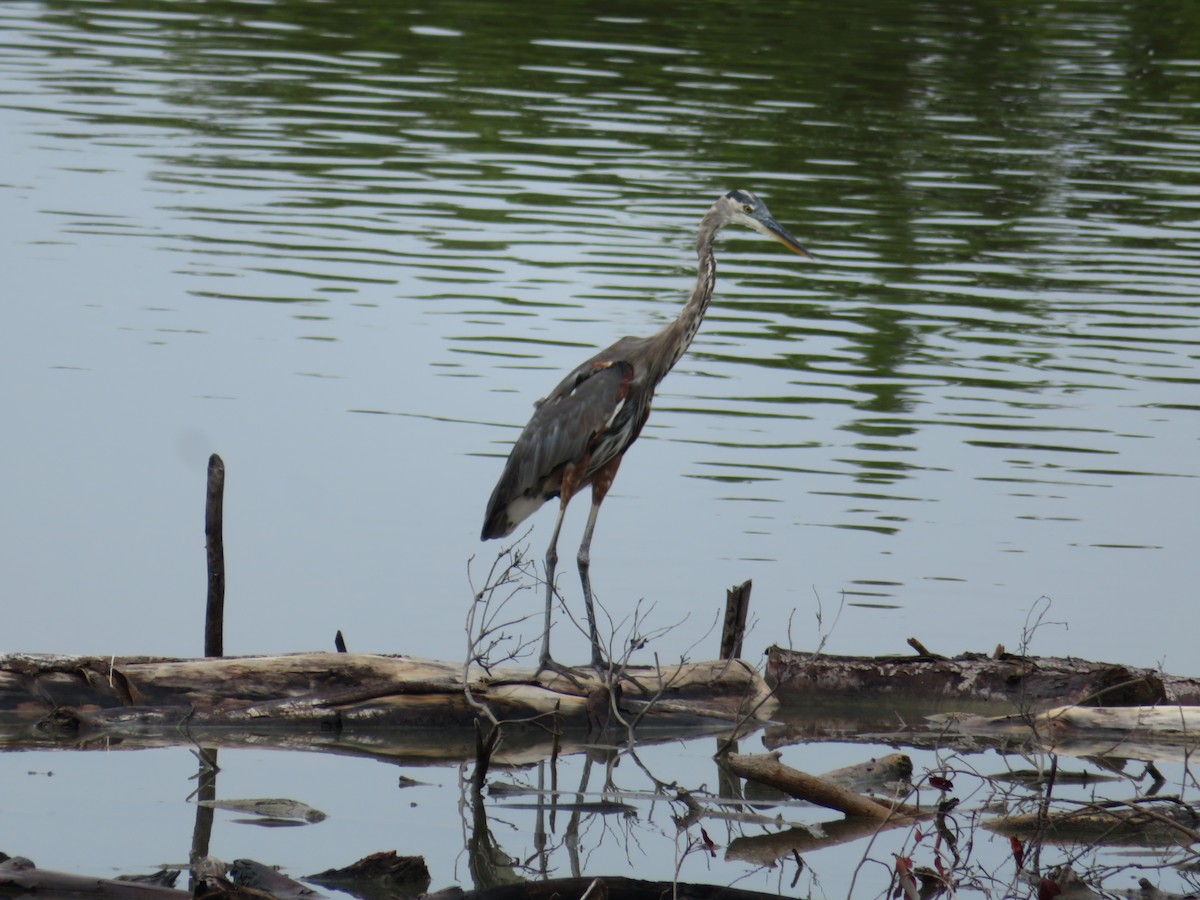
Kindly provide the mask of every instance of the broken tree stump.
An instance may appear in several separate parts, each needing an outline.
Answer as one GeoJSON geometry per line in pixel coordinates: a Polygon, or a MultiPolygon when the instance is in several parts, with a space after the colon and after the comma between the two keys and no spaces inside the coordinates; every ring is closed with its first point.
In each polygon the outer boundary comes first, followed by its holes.
{"type": "Polygon", "coordinates": [[[727,590],[726,603],[719,655],[721,659],[735,659],[741,657],[746,626],[752,583],[748,580],[727,590]]]}

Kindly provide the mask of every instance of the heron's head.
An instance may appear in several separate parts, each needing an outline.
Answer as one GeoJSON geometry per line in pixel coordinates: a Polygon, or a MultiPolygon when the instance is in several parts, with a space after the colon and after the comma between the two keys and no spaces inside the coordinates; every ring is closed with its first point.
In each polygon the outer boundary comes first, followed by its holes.
{"type": "Polygon", "coordinates": [[[716,202],[722,213],[722,224],[739,224],[753,229],[779,242],[792,251],[807,258],[812,258],[811,254],[781,225],[774,218],[763,201],[750,191],[744,190],[732,190],[716,202]]]}

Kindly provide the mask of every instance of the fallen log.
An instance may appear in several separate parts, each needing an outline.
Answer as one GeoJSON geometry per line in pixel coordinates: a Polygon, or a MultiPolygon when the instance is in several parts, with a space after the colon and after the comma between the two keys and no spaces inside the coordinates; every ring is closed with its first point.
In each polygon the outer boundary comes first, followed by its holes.
{"type": "Polygon", "coordinates": [[[1135,801],[1108,801],[1092,803],[1075,810],[1064,811],[1056,810],[1007,816],[983,823],[985,827],[997,833],[1066,844],[1097,844],[1147,846],[1190,846],[1200,840],[1200,816],[1196,809],[1171,798],[1142,798],[1135,801]]]}
{"type": "MultiPolygon", "coordinates": [[[[277,656],[210,659],[111,658],[12,654],[0,656],[0,722],[39,721],[44,734],[74,741],[88,734],[185,725],[191,730],[223,728],[342,731],[357,729],[470,726],[480,714],[464,690],[500,720],[534,722],[541,731],[596,727],[598,696],[607,711],[608,689],[596,675],[582,671],[573,679],[531,669],[471,669],[465,679],[462,665],[406,657],[350,653],[312,653],[277,656]]],[[[648,730],[709,727],[743,721],[762,722],[776,706],[759,674],[740,660],[727,660],[660,667],[627,667],[621,677],[618,706],[622,718],[648,730]]]]}
{"type": "Polygon", "coordinates": [[[949,737],[956,735],[999,742],[1023,743],[1027,746],[1058,754],[1079,757],[1120,757],[1132,759],[1186,761],[1200,743],[1200,706],[1164,706],[1150,707],[1139,706],[1106,708],[1080,707],[1056,707],[1034,715],[985,717],[976,715],[952,715],[931,717],[949,737]]]}
{"type": "Polygon", "coordinates": [[[171,888],[125,880],[84,876],[52,870],[37,868],[33,862],[23,857],[12,857],[0,862],[0,894],[8,895],[12,889],[42,896],[79,895],[118,898],[122,900],[180,900],[191,896],[188,892],[171,888]]]}
{"type": "Polygon", "coordinates": [[[893,802],[877,800],[858,793],[832,780],[800,771],[780,762],[778,753],[765,754],[731,754],[723,761],[733,773],[783,791],[793,797],[841,812],[848,817],[866,818],[878,822],[898,819],[923,813],[893,802]]]}
{"type": "Polygon", "coordinates": [[[824,780],[857,792],[895,793],[899,789],[911,788],[911,779],[914,769],[911,758],[901,753],[893,753],[823,773],[819,776],[824,780]]]}
{"type": "Polygon", "coordinates": [[[899,754],[814,776],[781,764],[778,753],[750,755],[732,754],[723,761],[734,773],[748,779],[745,794],[749,798],[752,784],[764,785],[799,799],[842,812],[845,818],[810,826],[796,826],[783,830],[735,838],[728,846],[726,858],[770,866],[785,858],[860,839],[884,829],[912,824],[916,818],[928,817],[933,812],[917,810],[888,799],[881,800],[858,793],[851,785],[861,785],[866,781],[890,791],[894,775],[903,784],[912,770],[911,761],[899,754]]]}
{"type": "Polygon", "coordinates": [[[1026,711],[1064,705],[1121,706],[1163,703],[1200,705],[1200,678],[1172,676],[1147,669],[1067,658],[1030,657],[1000,652],[993,655],[967,653],[951,658],[922,654],[910,656],[847,657],[808,653],[773,646],[768,649],[767,683],[774,689],[782,703],[862,700],[866,698],[876,702],[917,701],[946,704],[994,705],[1026,711]]]}

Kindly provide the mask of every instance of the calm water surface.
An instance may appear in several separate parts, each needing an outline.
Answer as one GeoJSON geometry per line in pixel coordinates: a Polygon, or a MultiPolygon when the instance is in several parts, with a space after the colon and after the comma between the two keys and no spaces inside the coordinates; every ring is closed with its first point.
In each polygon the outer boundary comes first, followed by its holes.
{"type": "MultiPolygon", "coordinates": [[[[655,411],[604,509],[592,554],[597,596],[619,621],[643,598],[654,629],[682,623],[650,648],[665,657],[715,652],[711,624],[728,585],[753,577],[756,624],[747,648],[778,641],[851,653],[902,652],[910,634],[940,653],[1017,644],[1040,614],[1032,649],[1195,672],[1196,554],[1200,480],[1200,8],[1187,0],[1041,2],[868,0],[560,6],[451,2],[416,8],[389,2],[72,1],[0,5],[0,269],[4,274],[0,330],[6,650],[198,655],[204,594],[203,496],[208,453],[227,461],[228,652],[248,653],[327,648],[340,627],[351,648],[461,658],[471,556],[477,581],[499,547],[477,543],[485,501],[521,424],[563,371],[623,334],[648,334],[673,318],[691,285],[694,225],[714,198],[732,187],[752,188],[819,258],[808,263],[740,232],[722,238],[717,300],[691,351],[662,385],[655,411]]],[[[548,508],[532,521],[531,552],[542,553],[554,514],[548,508]]],[[[569,562],[585,515],[571,515],[561,545],[569,562]]],[[[560,656],[582,658],[583,642],[561,626],[560,656]]],[[[573,566],[564,563],[563,591],[578,606],[573,566]]]]}
{"type": "MultiPolygon", "coordinates": [[[[1033,649],[1192,671],[1200,454],[1200,14],[1187,3],[815,3],[685,4],[598,14],[456,1],[425,9],[366,2],[9,2],[0,11],[0,117],[6,144],[3,197],[5,566],[13,609],[5,645],[26,650],[195,654],[201,647],[204,463],[213,450],[227,460],[230,652],[326,648],[339,627],[353,648],[459,656],[470,556],[490,562],[499,545],[477,543],[484,503],[519,427],[562,371],[621,335],[650,333],[674,316],[691,285],[694,226],[713,198],[733,186],[755,189],[819,258],[807,263],[745,233],[723,237],[717,300],[691,352],[662,386],[654,415],[607,503],[593,550],[598,597],[619,620],[644,598],[657,626],[687,622],[657,645],[669,657],[703,638],[730,584],[755,579],[756,648],[780,639],[811,647],[843,607],[828,648],[848,652],[899,652],[910,633],[942,652],[1016,645],[1040,597],[1052,602],[1033,649]]],[[[531,551],[541,555],[554,517],[549,508],[532,522],[531,551]]],[[[570,561],[585,515],[572,515],[561,544],[570,561]]],[[[564,565],[563,590],[578,605],[574,565],[564,565]]]]}

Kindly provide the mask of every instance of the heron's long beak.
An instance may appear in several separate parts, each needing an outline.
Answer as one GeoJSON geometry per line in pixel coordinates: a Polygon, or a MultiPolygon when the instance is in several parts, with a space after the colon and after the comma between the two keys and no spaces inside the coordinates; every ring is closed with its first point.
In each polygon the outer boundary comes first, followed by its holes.
{"type": "Polygon", "coordinates": [[[773,218],[768,217],[764,222],[767,234],[794,252],[806,258],[813,259],[813,255],[808,251],[781,225],[773,218]]]}

